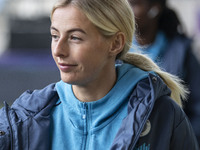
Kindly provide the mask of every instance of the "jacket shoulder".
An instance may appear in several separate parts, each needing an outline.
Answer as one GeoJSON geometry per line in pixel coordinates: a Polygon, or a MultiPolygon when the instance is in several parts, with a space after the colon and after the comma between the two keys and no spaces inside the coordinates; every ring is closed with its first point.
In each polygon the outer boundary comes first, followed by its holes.
{"type": "Polygon", "coordinates": [[[173,100],[172,100],[170,96],[163,96],[159,98],[158,98],[155,103],[154,110],[158,112],[156,113],[159,114],[162,118],[162,116],[169,117],[173,123],[173,127],[174,127],[178,126],[181,121],[185,119],[186,116],[182,108],[173,100]]]}
{"type": "Polygon", "coordinates": [[[34,91],[29,90],[25,91],[20,97],[15,100],[11,107],[11,108],[18,116],[19,117],[23,119],[21,120],[24,120],[30,116],[34,116],[35,115],[45,108],[49,108],[49,113],[51,107],[57,102],[55,101],[59,99],[58,98],[57,92],[55,88],[55,83],[51,84],[42,89],[32,90],[34,91]]]}
{"type": "Polygon", "coordinates": [[[149,92],[144,92],[143,95],[150,95],[150,98],[154,97],[155,98],[155,102],[151,113],[146,124],[149,124],[147,129],[145,124],[141,135],[137,143],[136,147],[139,147],[145,144],[150,146],[153,149],[162,149],[162,148],[167,150],[170,149],[182,149],[184,150],[192,148],[193,149],[198,149],[195,136],[193,130],[189,121],[185,113],[181,107],[170,97],[170,91],[160,78],[152,75],[150,74],[149,78],[150,80],[145,79],[138,83],[138,87],[136,87],[140,90],[137,93],[141,93],[140,91],[144,91],[144,89],[146,89],[148,81],[152,84],[150,84],[152,88],[150,88],[149,92]],[[151,89],[154,89],[151,95],[150,93],[151,89]],[[186,145],[181,144],[179,143],[183,143],[186,145]],[[186,138],[186,137],[190,139],[186,139],[186,138]]]}
{"type": "MultiPolygon", "coordinates": [[[[150,145],[154,148],[152,149],[156,149],[159,147],[164,147],[167,149],[175,150],[177,149],[181,149],[185,150],[190,149],[198,150],[198,147],[194,133],[190,123],[188,120],[188,118],[182,108],[173,100],[168,96],[162,96],[156,100],[154,107],[149,119],[151,123],[151,133],[146,138],[148,139],[149,143],[153,143],[159,141],[156,145],[150,145]],[[159,136],[163,137],[159,140],[158,138],[159,136]]],[[[146,140],[144,136],[144,141],[146,140]]]]}
{"type": "MultiPolygon", "coordinates": [[[[0,149],[12,149],[13,147],[17,147],[20,149],[27,149],[28,147],[27,139],[35,143],[28,146],[35,147],[39,149],[48,149],[48,140],[46,140],[43,143],[39,142],[40,139],[34,137],[49,137],[49,115],[52,108],[55,104],[58,99],[57,93],[55,89],[55,84],[52,84],[40,90],[36,90],[32,91],[29,90],[25,92],[15,101],[10,108],[5,102],[5,106],[0,110],[0,145],[1,145],[0,149]]],[[[35,149],[34,147],[29,149],[35,149]]]]}

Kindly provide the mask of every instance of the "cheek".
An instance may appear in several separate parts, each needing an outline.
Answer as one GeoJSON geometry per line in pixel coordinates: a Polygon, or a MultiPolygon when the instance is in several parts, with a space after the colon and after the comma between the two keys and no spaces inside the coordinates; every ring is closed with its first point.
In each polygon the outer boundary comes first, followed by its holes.
{"type": "Polygon", "coordinates": [[[53,48],[52,46],[51,51],[52,57],[54,60],[57,65],[57,60],[58,58],[54,55],[53,48]]]}
{"type": "Polygon", "coordinates": [[[55,48],[55,46],[54,42],[51,42],[51,52],[53,56],[53,52],[55,48]]]}
{"type": "MultiPolygon", "coordinates": [[[[94,61],[100,57],[101,55],[101,50],[99,46],[96,45],[98,44],[94,45],[93,43],[88,43],[90,44],[82,45],[80,49],[77,50],[72,53],[77,60],[83,62],[90,62],[94,61]]],[[[95,41],[94,43],[96,43],[95,41]]]]}
{"type": "Polygon", "coordinates": [[[80,53],[77,55],[76,54],[76,58],[74,57],[76,60],[74,61],[78,61],[79,64],[83,64],[81,65],[85,67],[83,68],[87,68],[92,66],[90,65],[94,65],[94,64],[97,59],[95,55],[93,55],[91,51],[90,52],[80,53]]]}
{"type": "Polygon", "coordinates": [[[80,62],[84,67],[87,71],[89,69],[91,71],[95,69],[95,68],[99,68],[103,63],[104,62],[106,62],[107,55],[103,49],[102,50],[98,47],[93,47],[93,49],[90,49],[90,50],[83,53],[79,55],[78,54],[77,60],[80,61],[80,62]]]}
{"type": "Polygon", "coordinates": [[[56,60],[55,61],[56,58],[53,52],[53,47],[51,47],[51,53],[54,60],[55,62],[56,60]]]}

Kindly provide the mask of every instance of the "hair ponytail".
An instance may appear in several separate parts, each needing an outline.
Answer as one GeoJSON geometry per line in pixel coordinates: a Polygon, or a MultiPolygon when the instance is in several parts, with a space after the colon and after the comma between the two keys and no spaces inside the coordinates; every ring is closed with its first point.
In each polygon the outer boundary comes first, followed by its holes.
{"type": "Polygon", "coordinates": [[[146,56],[142,54],[130,53],[126,53],[121,60],[123,60],[123,61],[133,65],[145,71],[153,71],[159,75],[163,80],[167,86],[171,89],[171,98],[174,100],[182,107],[182,100],[186,100],[187,96],[188,93],[189,95],[189,92],[186,87],[182,84],[183,81],[177,77],[173,75],[161,70],[151,59],[146,56]]]}

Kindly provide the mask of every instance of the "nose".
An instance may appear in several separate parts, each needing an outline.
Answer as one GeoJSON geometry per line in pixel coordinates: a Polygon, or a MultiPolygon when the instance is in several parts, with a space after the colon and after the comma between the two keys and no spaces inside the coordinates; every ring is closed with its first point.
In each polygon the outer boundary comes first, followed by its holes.
{"type": "Polygon", "coordinates": [[[59,39],[57,42],[53,41],[52,42],[52,53],[54,56],[65,57],[69,55],[69,48],[67,42],[63,39],[59,39]]]}

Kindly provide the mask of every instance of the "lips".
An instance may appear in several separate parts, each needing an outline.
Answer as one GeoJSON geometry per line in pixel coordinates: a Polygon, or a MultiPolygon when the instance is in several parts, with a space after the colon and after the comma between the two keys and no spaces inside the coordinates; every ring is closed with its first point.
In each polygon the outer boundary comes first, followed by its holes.
{"type": "Polygon", "coordinates": [[[74,64],[62,63],[58,63],[59,69],[64,72],[69,72],[70,71],[78,65],[74,64]]]}

